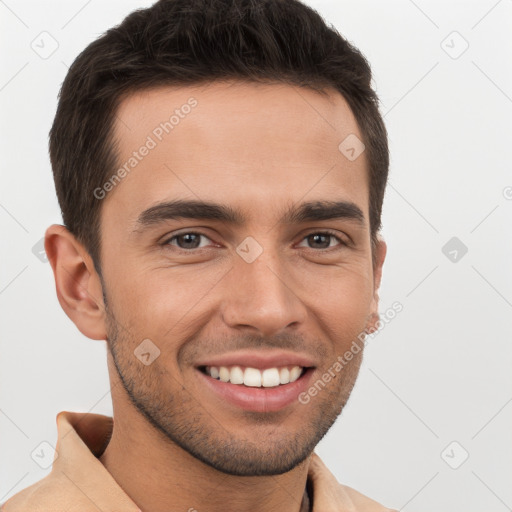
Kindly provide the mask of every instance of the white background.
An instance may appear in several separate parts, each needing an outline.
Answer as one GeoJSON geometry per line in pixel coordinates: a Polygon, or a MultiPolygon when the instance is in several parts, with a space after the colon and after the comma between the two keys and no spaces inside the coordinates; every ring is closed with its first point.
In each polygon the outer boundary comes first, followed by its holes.
{"type": "MultiPolygon", "coordinates": [[[[402,0],[382,1],[311,0],[307,1],[365,54],[371,65],[390,137],[391,161],[390,182],[384,204],[383,233],[389,247],[381,291],[381,312],[399,300],[405,309],[368,344],[363,368],[347,408],[316,450],[338,479],[388,506],[405,511],[503,512],[512,508],[512,344],[512,171],[511,163],[512,103],[512,0],[450,1],[402,0]],[[455,235],[468,249],[467,254],[458,253],[445,256],[441,248],[455,235]],[[456,470],[446,464],[458,465],[466,451],[470,457],[456,470]]],[[[105,343],[84,338],[62,312],[56,298],[50,265],[39,260],[32,251],[49,224],[61,221],[47,153],[47,136],[55,111],[58,91],[69,65],[86,45],[135,9],[152,4],[145,0],[102,1],[96,0],[30,1],[0,0],[1,60],[0,64],[1,152],[0,226],[1,232],[0,297],[1,327],[0,362],[0,503],[47,474],[29,456],[41,441],[56,442],[55,416],[61,409],[112,414],[105,343]],[[47,51],[57,41],[57,50],[45,60],[32,49],[43,37],[47,51]]]]}

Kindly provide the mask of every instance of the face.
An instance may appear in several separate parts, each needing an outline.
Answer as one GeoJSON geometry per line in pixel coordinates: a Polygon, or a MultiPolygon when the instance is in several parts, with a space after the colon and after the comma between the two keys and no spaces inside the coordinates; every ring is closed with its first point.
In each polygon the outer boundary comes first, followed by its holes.
{"type": "Polygon", "coordinates": [[[348,399],[360,368],[362,349],[337,372],[332,367],[370,325],[377,308],[377,290],[383,255],[373,267],[369,225],[367,163],[364,151],[357,159],[348,159],[337,147],[351,133],[363,139],[346,101],[333,90],[328,96],[288,85],[264,85],[220,82],[203,86],[155,89],[128,96],[120,105],[115,129],[121,172],[106,186],[101,211],[101,263],[103,290],[106,301],[108,345],[123,385],[135,408],[171,442],[221,472],[240,475],[267,475],[284,473],[305,460],[336,419],[348,399]],[[308,391],[330,369],[331,379],[311,395],[308,391]]]}

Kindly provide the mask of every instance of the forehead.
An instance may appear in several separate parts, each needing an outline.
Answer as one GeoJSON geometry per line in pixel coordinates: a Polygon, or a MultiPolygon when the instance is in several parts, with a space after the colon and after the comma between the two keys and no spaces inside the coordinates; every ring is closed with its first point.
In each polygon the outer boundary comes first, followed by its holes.
{"type": "Polygon", "coordinates": [[[297,202],[302,198],[310,200],[348,200],[357,203],[367,216],[367,178],[365,153],[351,162],[338,147],[349,136],[362,137],[353,113],[342,95],[331,89],[324,94],[289,84],[258,84],[233,81],[182,87],[161,87],[132,94],[123,99],[117,111],[114,133],[118,149],[118,165],[125,170],[108,195],[103,207],[106,211],[122,209],[117,214],[133,221],[135,215],[161,201],[184,198],[230,204],[248,212],[246,217],[262,220],[277,206],[297,202]]]}

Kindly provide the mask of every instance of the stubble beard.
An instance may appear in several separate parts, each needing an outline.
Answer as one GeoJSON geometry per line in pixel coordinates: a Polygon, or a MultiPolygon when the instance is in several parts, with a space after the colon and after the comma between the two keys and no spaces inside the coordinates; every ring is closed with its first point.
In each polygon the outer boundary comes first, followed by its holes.
{"type": "Polygon", "coordinates": [[[281,412],[261,413],[241,411],[244,422],[254,425],[253,429],[244,428],[234,432],[223,426],[222,414],[213,414],[203,406],[200,400],[188,391],[156,360],[149,366],[142,365],[132,352],[138,343],[126,330],[121,328],[106,301],[105,308],[107,320],[107,347],[110,352],[117,374],[126,394],[136,411],[153,427],[164,442],[177,446],[197,459],[222,473],[239,476],[266,476],[284,474],[306,460],[337,419],[347,402],[356,381],[362,359],[363,350],[323,389],[306,405],[295,405],[288,414],[281,412]],[[302,422],[296,432],[289,432],[281,426],[289,414],[300,415],[302,422]],[[125,335],[120,335],[121,329],[125,335]]]}

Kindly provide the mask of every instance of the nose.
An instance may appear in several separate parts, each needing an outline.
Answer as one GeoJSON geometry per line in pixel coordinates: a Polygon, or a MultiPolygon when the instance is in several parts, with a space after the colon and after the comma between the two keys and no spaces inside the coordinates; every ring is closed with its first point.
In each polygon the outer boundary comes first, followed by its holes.
{"type": "Polygon", "coordinates": [[[222,306],[222,316],[225,323],[233,329],[249,329],[258,333],[262,336],[271,336],[290,328],[297,328],[304,323],[306,316],[306,308],[299,296],[294,278],[284,265],[280,263],[279,258],[269,253],[265,250],[254,262],[248,263],[241,258],[236,258],[232,269],[228,274],[224,283],[222,306]]]}

